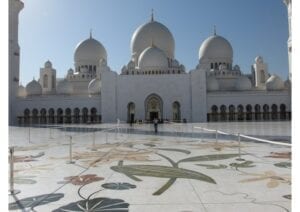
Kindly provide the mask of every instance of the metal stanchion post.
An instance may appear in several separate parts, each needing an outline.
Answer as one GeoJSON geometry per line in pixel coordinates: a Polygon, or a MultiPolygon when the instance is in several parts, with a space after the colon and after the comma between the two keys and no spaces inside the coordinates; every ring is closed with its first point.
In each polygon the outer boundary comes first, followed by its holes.
{"type": "Polygon", "coordinates": [[[49,138],[52,139],[53,138],[52,135],[52,129],[53,128],[49,127],[49,138]]]}
{"type": "Polygon", "coordinates": [[[30,127],[29,125],[28,132],[28,138],[30,144],[31,142],[31,132],[30,127]]]}
{"type": "Polygon", "coordinates": [[[105,132],[106,144],[108,143],[108,134],[109,133],[105,132]]]}
{"type": "Polygon", "coordinates": [[[218,130],[215,131],[216,135],[215,134],[216,137],[216,143],[218,143],[218,130]]]}
{"type": "Polygon", "coordinates": [[[67,164],[73,164],[76,162],[72,161],[72,136],[69,136],[70,138],[69,153],[69,161],[67,161],[67,164]]]}
{"type": "Polygon", "coordinates": [[[240,140],[241,142],[240,137],[240,133],[238,133],[238,150],[239,158],[240,158],[241,151],[240,140]]]}
{"type": "Polygon", "coordinates": [[[96,147],[95,146],[95,130],[93,133],[93,145],[91,149],[93,151],[97,151],[96,147]]]}
{"type": "Polygon", "coordinates": [[[203,128],[201,126],[200,130],[201,138],[201,142],[203,142],[203,128]]]}
{"type": "Polygon", "coordinates": [[[9,191],[9,195],[14,195],[20,193],[20,191],[19,190],[15,190],[14,187],[14,163],[13,159],[14,151],[14,147],[9,147],[9,155],[10,171],[10,178],[9,180],[10,184],[9,191]]]}

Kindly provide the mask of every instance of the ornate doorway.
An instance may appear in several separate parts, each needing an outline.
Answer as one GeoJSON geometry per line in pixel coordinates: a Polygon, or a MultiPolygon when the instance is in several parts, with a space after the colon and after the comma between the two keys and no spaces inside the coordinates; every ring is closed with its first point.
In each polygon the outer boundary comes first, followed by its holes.
{"type": "Polygon", "coordinates": [[[127,122],[129,123],[133,123],[135,120],[135,104],[132,102],[130,102],[127,106],[127,122]]]}
{"type": "Polygon", "coordinates": [[[156,94],[152,94],[148,96],[145,101],[145,119],[149,121],[153,121],[153,119],[158,118],[156,119],[160,119],[159,120],[163,118],[163,102],[161,98],[161,97],[156,94]]]}

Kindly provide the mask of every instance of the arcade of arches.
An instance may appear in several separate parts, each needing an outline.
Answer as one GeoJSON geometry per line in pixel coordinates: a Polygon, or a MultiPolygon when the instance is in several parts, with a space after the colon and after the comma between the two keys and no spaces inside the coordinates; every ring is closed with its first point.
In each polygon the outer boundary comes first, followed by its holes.
{"type": "MultiPolygon", "coordinates": [[[[268,121],[287,120],[291,120],[291,112],[287,110],[286,104],[275,105],[275,104],[270,105],[266,104],[261,105],[257,104],[253,106],[249,104],[247,105],[240,105],[236,106],[232,105],[227,106],[225,105],[218,106],[214,104],[210,109],[210,111],[207,115],[207,122],[246,121],[268,121]]],[[[52,108],[48,109],[43,108],[39,110],[35,108],[31,110],[26,108],[22,116],[18,116],[19,125],[26,124],[40,124],[67,123],[71,124],[90,123],[101,123],[101,115],[99,115],[97,109],[84,107],[85,108],[73,108],[75,109],[68,108],[64,109],[60,108],[56,109],[52,108]]],[[[163,119],[163,101],[158,95],[152,94],[145,99],[145,121],[153,121],[154,118],[161,120],[163,119]]],[[[172,121],[179,122],[181,121],[181,111],[179,101],[172,102],[172,121]]],[[[127,106],[127,122],[136,122],[135,111],[135,102],[130,102],[127,106]]]]}
{"type": "Polygon", "coordinates": [[[24,110],[24,112],[23,116],[18,116],[18,120],[20,125],[25,124],[52,124],[56,123],[60,124],[63,123],[67,123],[71,124],[72,123],[76,124],[83,123],[100,123],[101,121],[101,115],[98,114],[97,109],[93,107],[93,108],[89,109],[85,107],[83,108],[73,108],[75,109],[68,108],[64,109],[60,108],[57,109],[51,108],[47,110],[43,108],[39,110],[35,108],[31,110],[28,109],[28,108],[24,110]]]}
{"type": "Polygon", "coordinates": [[[261,105],[257,104],[253,106],[249,104],[247,105],[239,105],[236,107],[233,105],[229,105],[228,107],[224,105],[219,106],[213,105],[210,109],[210,113],[207,114],[207,121],[211,122],[224,121],[266,121],[287,120],[291,120],[291,112],[286,110],[286,105],[284,104],[277,105],[275,104],[270,105],[266,104],[261,105]]]}

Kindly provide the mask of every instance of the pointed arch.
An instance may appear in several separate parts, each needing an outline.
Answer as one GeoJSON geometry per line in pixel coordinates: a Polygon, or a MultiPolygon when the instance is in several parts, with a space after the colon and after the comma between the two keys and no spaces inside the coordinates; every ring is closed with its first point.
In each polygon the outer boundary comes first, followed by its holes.
{"type": "Polygon", "coordinates": [[[132,124],[134,122],[135,118],[135,103],[133,102],[129,102],[127,105],[127,122],[132,124]]]}
{"type": "Polygon", "coordinates": [[[247,106],[246,104],[246,120],[252,120],[252,107],[249,103],[247,106]]]}
{"type": "Polygon", "coordinates": [[[227,120],[226,107],[225,105],[221,105],[220,108],[220,120],[222,121],[226,121],[227,120]]]}
{"type": "Polygon", "coordinates": [[[266,104],[264,104],[263,107],[263,120],[269,120],[269,106],[266,104]]]}
{"type": "Polygon", "coordinates": [[[173,121],[178,122],[180,122],[181,118],[181,112],[180,103],[178,101],[174,101],[176,102],[173,102],[172,107],[173,117],[173,121]]]}
{"type": "Polygon", "coordinates": [[[282,120],[286,120],[286,116],[287,118],[286,113],[286,105],[285,104],[281,104],[280,107],[280,119],[282,120]]]}
{"type": "Polygon", "coordinates": [[[244,109],[243,105],[238,105],[237,110],[237,120],[242,121],[244,120],[244,109]]]}
{"type": "Polygon", "coordinates": [[[94,106],[93,109],[92,107],[90,111],[91,115],[91,121],[92,123],[96,123],[97,121],[97,110],[94,106]]]}
{"type": "Polygon", "coordinates": [[[271,114],[272,120],[277,120],[278,116],[278,108],[276,104],[273,104],[271,107],[271,114]]]}
{"type": "Polygon", "coordinates": [[[88,108],[84,107],[82,110],[82,121],[83,123],[87,123],[88,121],[88,108]]]}
{"type": "Polygon", "coordinates": [[[58,108],[57,111],[57,123],[62,124],[63,122],[63,109],[62,108],[58,108]]]}
{"type": "Polygon", "coordinates": [[[76,107],[73,111],[74,117],[74,123],[80,123],[80,109],[76,107]]]}
{"type": "Polygon", "coordinates": [[[160,120],[163,119],[163,102],[162,98],[158,95],[154,93],[147,96],[149,97],[146,98],[144,103],[145,107],[145,119],[151,121],[153,121],[154,118],[156,118],[160,120]]]}
{"type": "Polygon", "coordinates": [[[254,108],[255,112],[255,120],[260,120],[261,118],[261,108],[259,104],[256,104],[254,108]]]}
{"type": "Polygon", "coordinates": [[[55,123],[55,119],[54,116],[55,112],[53,108],[50,108],[48,111],[48,122],[51,123],[55,123]]]}
{"type": "Polygon", "coordinates": [[[235,119],[235,106],[234,105],[230,105],[229,108],[229,118],[228,116],[229,121],[234,121],[235,119]]]}

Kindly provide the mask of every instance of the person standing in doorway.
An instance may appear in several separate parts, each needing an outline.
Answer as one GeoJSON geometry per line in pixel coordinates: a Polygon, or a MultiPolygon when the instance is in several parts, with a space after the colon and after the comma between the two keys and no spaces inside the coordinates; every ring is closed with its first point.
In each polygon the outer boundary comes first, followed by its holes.
{"type": "Polygon", "coordinates": [[[154,125],[155,132],[157,135],[158,129],[158,119],[156,118],[155,117],[153,121],[154,125]]]}

